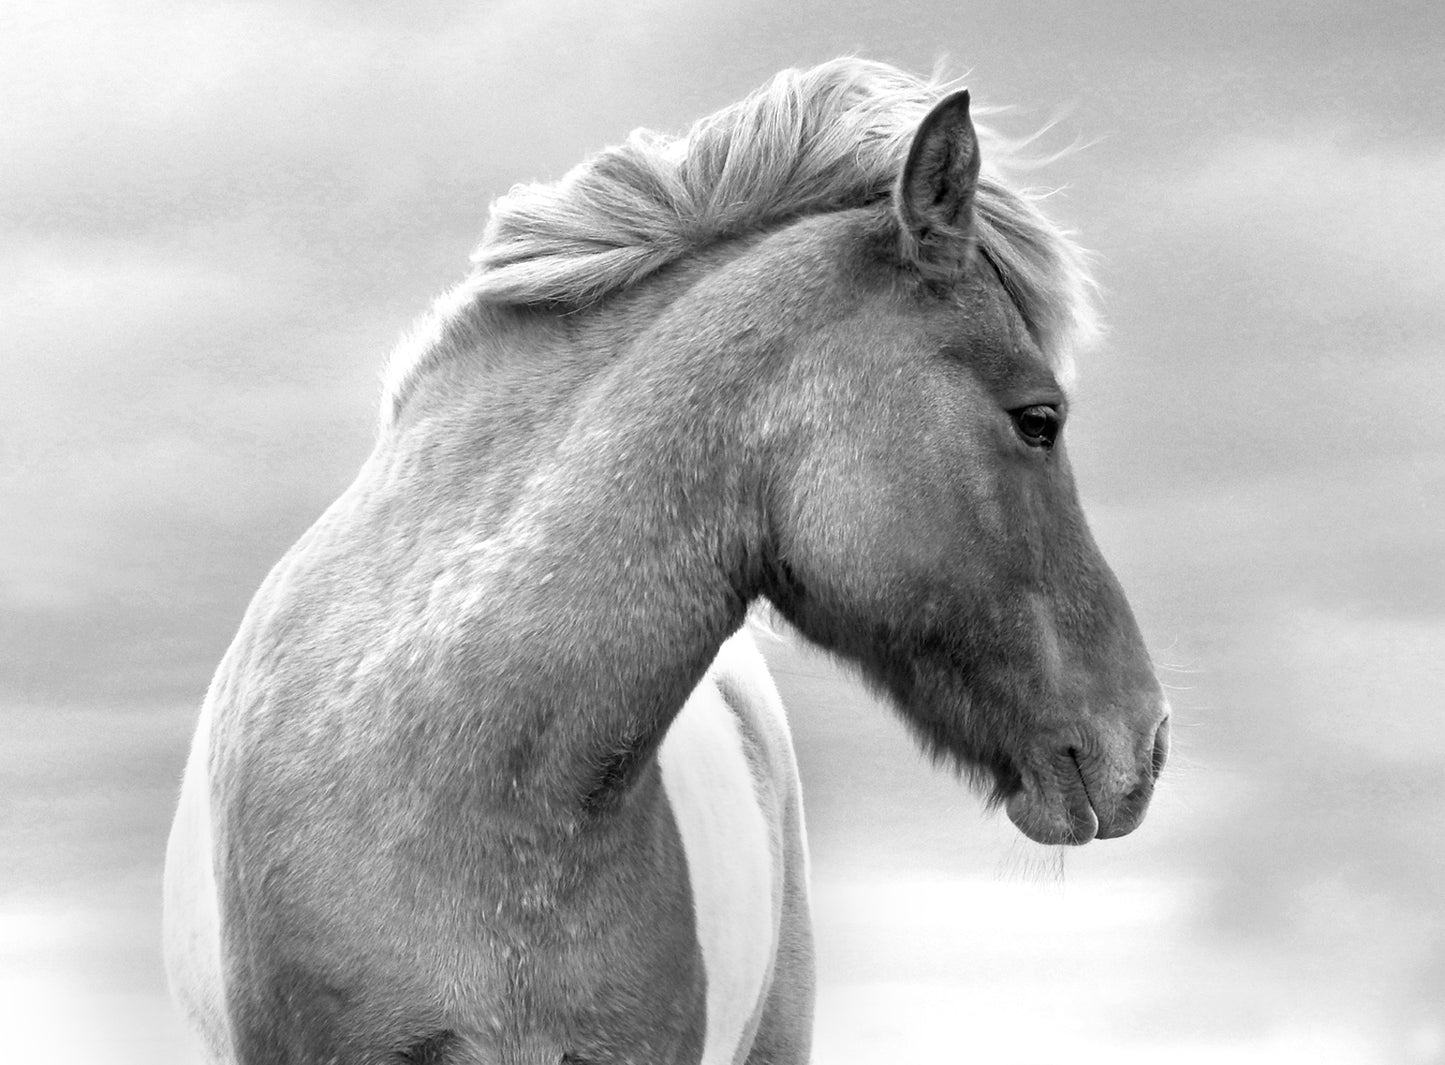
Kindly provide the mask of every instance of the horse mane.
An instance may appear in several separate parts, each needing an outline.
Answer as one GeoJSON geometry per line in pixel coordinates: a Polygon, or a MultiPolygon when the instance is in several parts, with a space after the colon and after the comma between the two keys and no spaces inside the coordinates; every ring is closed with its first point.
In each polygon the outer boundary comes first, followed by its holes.
{"type": "MultiPolygon", "coordinates": [[[[698,121],[680,137],[640,129],[581,163],[555,183],[519,184],[494,202],[468,278],[444,295],[394,354],[386,372],[384,417],[391,417],[421,365],[461,346],[480,329],[473,316],[486,306],[547,306],[573,312],[715,242],[771,229],[805,216],[864,206],[889,198],[919,122],[956,83],[917,77],[885,64],[842,57],[806,70],[784,70],[750,96],[698,121]]],[[[1098,330],[1085,252],[1037,206],[1043,194],[1007,186],[1002,174],[1028,165],[1015,147],[980,127],[983,169],[973,209],[980,250],[993,262],[1044,355],[1062,376],[1071,372],[1072,354],[1098,330]]]]}

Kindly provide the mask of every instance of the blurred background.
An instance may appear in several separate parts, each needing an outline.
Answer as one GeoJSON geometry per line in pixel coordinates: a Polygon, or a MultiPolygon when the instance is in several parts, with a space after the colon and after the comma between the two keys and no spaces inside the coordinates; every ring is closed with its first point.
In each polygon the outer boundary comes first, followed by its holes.
{"type": "Polygon", "coordinates": [[[165,996],[158,945],[161,856],[188,739],[209,676],[267,568],[346,485],[371,446],[382,359],[434,294],[461,277],[490,200],[518,180],[552,178],[638,124],[676,131],[788,67],[853,52],[926,72],[944,58],[1012,135],[1055,123],[1040,148],[1085,147],[1033,176],[1097,255],[1111,333],[1082,367],[1069,438],[1087,509],[1148,635],[1176,708],[1176,752],[1149,819],[1134,836],[1065,853],[1034,847],[914,750],[902,727],[827,659],[774,640],[766,648],[793,711],[812,837],[821,978],[818,1062],[1420,1064],[1445,1062],[1445,361],[1445,108],[1439,107],[1445,17],[1434,3],[1098,4],[500,0],[467,3],[19,0],[0,7],[0,972],[0,1059],[65,1063],[192,1062],[165,996]]]}

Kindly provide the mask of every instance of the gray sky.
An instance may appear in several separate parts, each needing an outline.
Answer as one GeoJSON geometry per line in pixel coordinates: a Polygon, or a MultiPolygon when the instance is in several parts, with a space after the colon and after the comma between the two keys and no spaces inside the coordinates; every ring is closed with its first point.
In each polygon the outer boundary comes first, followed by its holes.
{"type": "Polygon", "coordinates": [[[1445,1062],[1445,452],[1435,407],[1445,391],[1445,112],[1438,105],[1445,18],[1433,4],[744,3],[486,3],[17,3],[0,13],[0,759],[0,1049],[74,1062],[184,1061],[160,986],[156,898],[161,850],[194,713],[209,677],[264,571],[348,481],[371,444],[379,368],[389,347],[435,292],[461,277],[490,200],[516,181],[551,177],[640,124],[671,130],[742,95],[778,69],[853,51],[925,71],[946,55],[984,103],[1017,107],[996,121],[1018,135],[1056,119],[1043,147],[1088,146],[1036,176],[1097,256],[1111,334],[1082,368],[1070,446],[1097,534],[1133,600],[1176,702],[1179,751],[1148,822],[1130,838],[1058,858],[1024,843],[912,750],[899,725],[820,657],[769,649],[793,708],[812,830],[823,966],[819,1050],[840,1063],[902,1053],[1003,1061],[1445,1062]]]}

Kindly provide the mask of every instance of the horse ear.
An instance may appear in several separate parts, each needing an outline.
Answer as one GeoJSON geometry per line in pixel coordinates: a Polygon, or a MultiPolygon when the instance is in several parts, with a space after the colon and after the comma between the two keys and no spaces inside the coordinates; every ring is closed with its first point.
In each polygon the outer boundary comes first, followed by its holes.
{"type": "Polygon", "coordinates": [[[895,192],[895,208],[900,221],[903,259],[938,280],[952,280],[961,273],[971,253],[973,233],[972,207],[980,168],[978,141],[969,112],[970,92],[961,90],[942,99],[923,120],[915,134],[895,192]]]}

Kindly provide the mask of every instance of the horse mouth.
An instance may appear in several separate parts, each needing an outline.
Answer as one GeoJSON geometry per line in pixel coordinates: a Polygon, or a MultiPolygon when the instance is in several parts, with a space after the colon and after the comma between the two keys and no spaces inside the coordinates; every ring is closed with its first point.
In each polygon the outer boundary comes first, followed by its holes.
{"type": "Polygon", "coordinates": [[[1061,765],[1052,782],[1054,787],[1043,787],[1036,773],[1021,775],[1019,786],[1006,797],[1005,807],[1008,817],[1021,833],[1034,842],[1047,845],[1082,845],[1100,836],[1100,819],[1076,752],[1070,747],[1066,765],[1061,765]]]}

